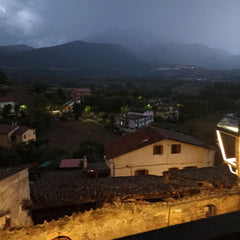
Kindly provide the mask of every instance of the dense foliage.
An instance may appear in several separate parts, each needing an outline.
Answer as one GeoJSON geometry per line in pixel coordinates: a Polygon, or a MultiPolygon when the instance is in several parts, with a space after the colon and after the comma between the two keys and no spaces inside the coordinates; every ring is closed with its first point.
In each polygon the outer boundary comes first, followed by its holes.
{"type": "Polygon", "coordinates": [[[88,162],[100,162],[104,161],[104,145],[100,142],[92,140],[87,140],[81,143],[79,148],[73,155],[74,158],[81,158],[85,156],[86,156],[88,162]]]}

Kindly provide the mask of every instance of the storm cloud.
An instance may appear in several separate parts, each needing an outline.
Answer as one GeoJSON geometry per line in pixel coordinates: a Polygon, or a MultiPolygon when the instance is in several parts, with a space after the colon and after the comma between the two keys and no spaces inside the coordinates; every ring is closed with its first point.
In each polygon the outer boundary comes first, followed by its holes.
{"type": "Polygon", "coordinates": [[[54,45],[74,40],[83,40],[95,35],[111,29],[116,29],[142,32],[143,37],[150,37],[149,41],[159,39],[163,38],[173,42],[190,43],[200,43],[205,44],[211,47],[221,48],[235,54],[240,54],[240,34],[239,30],[240,14],[240,0],[234,0],[156,0],[54,0],[0,0],[0,45],[16,44],[23,43],[38,47],[54,45]]]}

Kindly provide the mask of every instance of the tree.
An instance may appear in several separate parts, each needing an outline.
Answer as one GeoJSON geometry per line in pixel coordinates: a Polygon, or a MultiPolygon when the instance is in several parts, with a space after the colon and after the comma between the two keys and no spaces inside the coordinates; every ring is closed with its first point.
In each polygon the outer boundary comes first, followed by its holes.
{"type": "Polygon", "coordinates": [[[66,99],[66,97],[62,89],[60,88],[58,88],[57,93],[58,97],[60,100],[60,101],[64,102],[66,99]]]}
{"type": "Polygon", "coordinates": [[[79,148],[78,151],[77,151],[73,153],[73,157],[81,157],[86,156],[88,162],[100,162],[104,161],[104,145],[100,142],[93,140],[86,140],[81,143],[79,148]]]}
{"type": "Polygon", "coordinates": [[[82,112],[82,108],[81,104],[75,102],[73,106],[73,111],[75,116],[75,120],[78,120],[82,112]]]}
{"type": "Polygon", "coordinates": [[[5,73],[1,71],[0,72],[0,85],[9,84],[8,78],[7,77],[5,73]]]}
{"type": "Polygon", "coordinates": [[[10,104],[6,104],[8,105],[4,105],[4,107],[2,111],[3,113],[3,117],[6,118],[7,118],[9,114],[10,114],[12,109],[12,105],[10,104]]]}

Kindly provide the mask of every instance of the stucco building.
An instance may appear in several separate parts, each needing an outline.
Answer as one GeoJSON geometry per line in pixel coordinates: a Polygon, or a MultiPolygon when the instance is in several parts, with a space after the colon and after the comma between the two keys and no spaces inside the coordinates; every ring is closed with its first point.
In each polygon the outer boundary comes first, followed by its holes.
{"type": "Polygon", "coordinates": [[[106,157],[106,161],[110,169],[111,176],[127,176],[150,175],[162,175],[163,172],[174,169],[197,168],[213,166],[214,162],[215,150],[211,147],[207,146],[200,140],[184,134],[152,127],[150,128],[142,129],[126,135],[105,144],[106,157]]]}
{"type": "Polygon", "coordinates": [[[165,120],[178,120],[179,118],[179,110],[177,104],[169,103],[164,103],[157,107],[156,111],[155,112],[156,115],[159,116],[165,120]]]}
{"type": "Polygon", "coordinates": [[[13,145],[22,143],[26,143],[37,140],[36,139],[36,135],[35,130],[24,126],[20,126],[5,124],[0,124],[0,146],[6,148],[11,148],[13,145]]]}
{"type": "Polygon", "coordinates": [[[136,109],[131,111],[130,111],[126,114],[124,114],[120,116],[116,119],[116,123],[118,127],[120,127],[123,131],[132,132],[133,132],[140,128],[144,128],[150,126],[150,124],[153,122],[153,118],[154,114],[152,110],[136,109]]]}
{"type": "Polygon", "coordinates": [[[32,225],[32,220],[30,214],[29,216],[29,211],[24,209],[24,206],[31,204],[30,197],[29,183],[28,176],[28,168],[17,167],[19,168],[7,169],[0,169],[0,229],[5,228],[15,227],[30,226],[32,225]]]}
{"type": "Polygon", "coordinates": [[[11,106],[10,113],[14,113],[15,112],[14,105],[15,107],[15,103],[13,99],[9,97],[1,96],[0,97],[0,111],[3,111],[4,107],[8,105],[11,106]]]}
{"type": "Polygon", "coordinates": [[[73,89],[72,92],[72,97],[75,101],[82,100],[82,99],[84,96],[88,96],[91,95],[91,90],[88,88],[75,88],[77,89],[73,89]]]}

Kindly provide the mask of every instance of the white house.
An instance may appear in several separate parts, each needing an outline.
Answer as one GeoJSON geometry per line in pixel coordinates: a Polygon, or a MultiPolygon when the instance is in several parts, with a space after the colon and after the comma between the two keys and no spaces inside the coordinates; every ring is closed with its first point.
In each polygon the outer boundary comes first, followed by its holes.
{"type": "Polygon", "coordinates": [[[15,112],[14,108],[15,104],[14,100],[12,98],[1,96],[0,99],[0,111],[3,111],[4,107],[8,105],[11,105],[11,109],[10,112],[13,113],[15,112]]]}
{"type": "Polygon", "coordinates": [[[117,126],[119,126],[122,130],[130,132],[136,131],[136,129],[148,127],[153,121],[153,115],[154,115],[152,110],[146,110],[139,109],[131,111],[130,111],[126,114],[124,114],[118,117],[117,120],[117,126]]]}
{"type": "Polygon", "coordinates": [[[157,108],[155,112],[156,115],[161,117],[162,118],[166,120],[178,120],[179,118],[179,110],[177,105],[172,103],[164,103],[157,107],[157,108]]]}
{"type": "Polygon", "coordinates": [[[105,144],[106,157],[106,161],[110,169],[111,176],[128,176],[145,175],[149,174],[154,175],[162,175],[163,172],[173,169],[194,168],[208,167],[214,165],[215,150],[211,147],[207,146],[200,140],[184,134],[157,128],[151,127],[150,128],[140,129],[133,133],[126,134],[126,135],[105,144]]]}
{"type": "Polygon", "coordinates": [[[9,148],[11,148],[13,145],[23,143],[28,143],[32,141],[36,141],[36,134],[35,130],[24,126],[11,125],[7,124],[0,124],[0,147],[9,148]]]}

